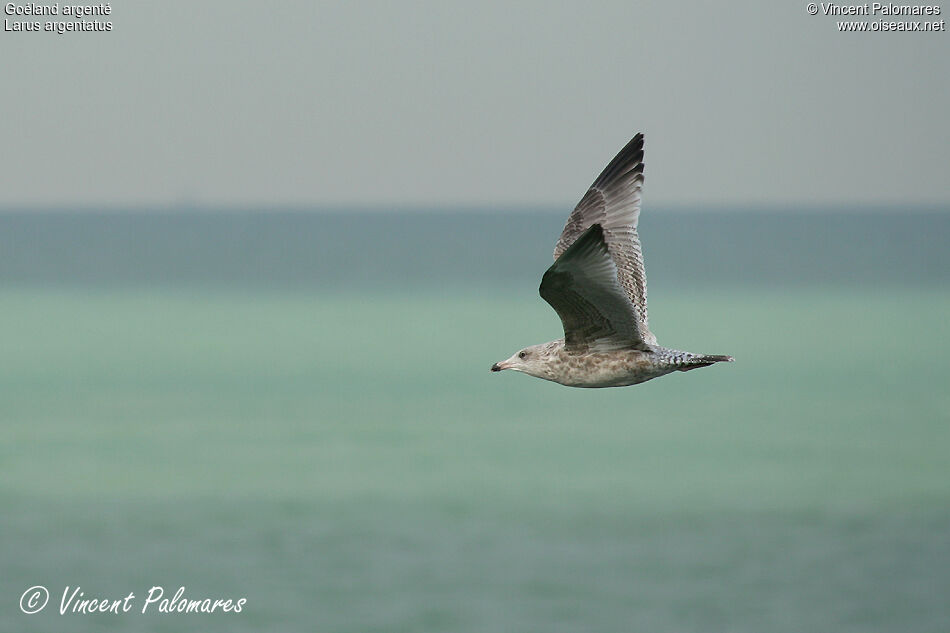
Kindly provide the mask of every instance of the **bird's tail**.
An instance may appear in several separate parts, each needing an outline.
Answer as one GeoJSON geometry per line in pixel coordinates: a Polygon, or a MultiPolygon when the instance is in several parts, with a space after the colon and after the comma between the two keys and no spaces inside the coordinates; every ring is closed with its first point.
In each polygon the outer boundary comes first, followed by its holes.
{"type": "Polygon", "coordinates": [[[682,364],[677,369],[677,371],[687,371],[698,368],[707,367],[719,362],[734,362],[734,358],[727,355],[695,355],[683,360],[682,364]]]}

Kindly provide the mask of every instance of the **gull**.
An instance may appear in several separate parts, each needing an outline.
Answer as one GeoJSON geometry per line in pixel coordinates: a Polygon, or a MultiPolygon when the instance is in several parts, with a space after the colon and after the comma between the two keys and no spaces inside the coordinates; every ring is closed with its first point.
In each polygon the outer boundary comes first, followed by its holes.
{"type": "Polygon", "coordinates": [[[659,346],[648,325],[646,280],[641,246],[637,230],[643,182],[643,136],[641,132],[635,136],[602,171],[570,215],[554,250],[554,263],[543,275],[539,290],[541,296],[557,313],[563,325],[564,338],[522,349],[506,360],[493,364],[491,371],[513,370],[568,386],[589,388],[616,387],[637,384],[676,371],[686,371],[734,360],[731,356],[698,354],[659,346]]]}

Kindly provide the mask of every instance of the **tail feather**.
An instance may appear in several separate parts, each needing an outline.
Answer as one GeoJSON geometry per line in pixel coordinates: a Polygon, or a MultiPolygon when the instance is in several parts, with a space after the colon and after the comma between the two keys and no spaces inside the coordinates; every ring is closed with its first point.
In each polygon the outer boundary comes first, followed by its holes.
{"type": "Polygon", "coordinates": [[[698,368],[710,366],[718,362],[734,362],[734,358],[727,355],[699,355],[686,359],[681,366],[677,368],[677,371],[687,371],[698,368]]]}

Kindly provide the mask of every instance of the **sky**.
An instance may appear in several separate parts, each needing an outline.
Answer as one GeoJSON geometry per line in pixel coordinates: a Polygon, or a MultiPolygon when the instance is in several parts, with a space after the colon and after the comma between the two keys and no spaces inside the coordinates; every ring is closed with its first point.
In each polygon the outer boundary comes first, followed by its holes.
{"type": "MultiPolygon", "coordinates": [[[[9,23],[53,18],[2,15],[0,90],[0,207],[125,207],[185,204],[269,208],[285,205],[404,207],[574,205],[603,166],[638,130],[646,133],[645,203],[711,208],[843,205],[877,209],[950,204],[950,33],[838,33],[836,17],[808,14],[805,2],[361,2],[169,0],[153,3],[113,2],[111,15],[84,18],[112,22],[111,32],[45,33],[7,31],[9,23]]],[[[950,3],[935,20],[950,18],[950,3]]]]}

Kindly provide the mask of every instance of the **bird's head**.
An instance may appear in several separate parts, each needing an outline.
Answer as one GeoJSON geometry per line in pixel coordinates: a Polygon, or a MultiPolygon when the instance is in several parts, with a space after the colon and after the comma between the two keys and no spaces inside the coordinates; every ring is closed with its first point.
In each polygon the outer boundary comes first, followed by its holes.
{"type": "Polygon", "coordinates": [[[550,379],[550,344],[539,344],[522,349],[506,360],[494,364],[491,368],[492,373],[509,369],[540,378],[550,379]]]}

